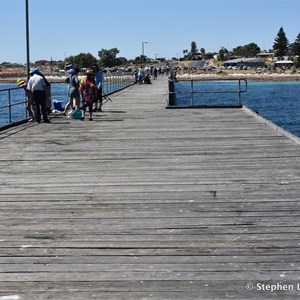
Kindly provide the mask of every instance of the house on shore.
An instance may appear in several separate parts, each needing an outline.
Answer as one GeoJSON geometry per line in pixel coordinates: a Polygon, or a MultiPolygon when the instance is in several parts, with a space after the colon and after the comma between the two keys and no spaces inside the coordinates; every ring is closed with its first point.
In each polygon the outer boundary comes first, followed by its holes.
{"type": "Polygon", "coordinates": [[[294,62],[290,60],[279,60],[275,62],[274,63],[275,67],[278,67],[283,69],[284,68],[291,68],[294,64],[294,62]]]}
{"type": "Polygon", "coordinates": [[[265,59],[261,58],[248,58],[242,57],[244,58],[238,58],[230,60],[224,62],[224,67],[246,67],[250,67],[254,68],[261,67],[265,67],[265,59]]]}

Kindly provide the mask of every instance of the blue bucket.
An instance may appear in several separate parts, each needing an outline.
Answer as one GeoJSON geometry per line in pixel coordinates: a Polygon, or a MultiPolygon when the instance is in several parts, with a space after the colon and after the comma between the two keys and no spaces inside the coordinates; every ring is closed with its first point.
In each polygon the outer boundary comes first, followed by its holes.
{"type": "Polygon", "coordinates": [[[62,107],[62,103],[63,102],[54,100],[53,103],[53,107],[55,110],[62,111],[63,110],[62,107]]]}

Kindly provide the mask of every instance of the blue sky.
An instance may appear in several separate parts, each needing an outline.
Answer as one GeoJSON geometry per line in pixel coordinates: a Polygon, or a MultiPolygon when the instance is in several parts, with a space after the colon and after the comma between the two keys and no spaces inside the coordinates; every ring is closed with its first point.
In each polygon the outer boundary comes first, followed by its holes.
{"type": "MultiPolygon", "coordinates": [[[[158,57],[170,58],[183,56],[183,49],[190,50],[192,41],[196,42],[198,49],[203,48],[208,52],[219,51],[222,46],[229,50],[254,42],[263,50],[271,49],[280,27],[282,26],[290,43],[294,42],[300,31],[299,13],[300,9],[300,0],[29,0],[30,46],[30,58],[32,62],[42,59],[62,60],[66,57],[83,53],[90,53],[98,58],[98,51],[102,49],[118,48],[120,52],[118,56],[133,59],[142,53],[142,42],[148,42],[144,48],[145,55],[151,58],[158,57]]],[[[25,0],[0,0],[0,32],[1,40],[0,63],[5,61],[20,63],[26,63],[26,53],[25,0]]]]}

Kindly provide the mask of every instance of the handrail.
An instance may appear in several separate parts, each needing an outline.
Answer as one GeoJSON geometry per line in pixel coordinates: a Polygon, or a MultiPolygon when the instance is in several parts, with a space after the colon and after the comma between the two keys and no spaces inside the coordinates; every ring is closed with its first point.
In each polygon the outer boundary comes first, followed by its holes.
{"type": "MultiPolygon", "coordinates": [[[[222,91],[217,90],[203,91],[195,90],[194,85],[194,81],[199,82],[199,80],[189,80],[191,84],[191,88],[190,91],[183,91],[185,92],[177,91],[175,89],[175,85],[178,80],[175,80],[169,79],[169,92],[168,90],[169,98],[168,107],[176,106],[176,95],[185,94],[190,94],[191,96],[190,106],[195,107],[194,95],[197,94],[221,94],[236,93],[238,94],[237,105],[241,107],[241,94],[247,91],[248,86],[247,81],[246,79],[238,79],[238,88],[237,89],[229,90],[220,90],[222,91]],[[244,85],[242,86],[241,82],[242,83],[243,81],[244,85]]],[[[222,81],[236,81],[237,79],[226,79],[222,81]]],[[[201,82],[206,81],[214,81],[212,80],[201,80],[201,82]]],[[[221,79],[216,79],[216,81],[221,81],[223,80],[221,79]]]]}
{"type": "Polygon", "coordinates": [[[8,108],[8,122],[11,123],[12,123],[12,107],[25,104],[24,105],[24,110],[26,114],[26,118],[27,116],[27,115],[25,107],[26,100],[25,99],[25,94],[24,96],[24,100],[12,103],[11,91],[15,90],[19,90],[24,89],[21,87],[16,87],[12,88],[8,88],[1,90],[0,91],[1,92],[7,92],[8,94],[7,99],[8,97],[8,103],[9,104],[0,106],[0,110],[2,110],[8,108]]]}

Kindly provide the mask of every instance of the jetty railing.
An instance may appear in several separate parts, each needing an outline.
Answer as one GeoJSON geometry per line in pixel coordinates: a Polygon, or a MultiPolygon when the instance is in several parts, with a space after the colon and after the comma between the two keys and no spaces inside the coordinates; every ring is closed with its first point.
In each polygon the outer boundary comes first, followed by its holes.
{"type": "Polygon", "coordinates": [[[22,87],[15,87],[13,88],[8,88],[0,90],[0,100],[1,98],[0,107],[0,126],[2,126],[10,123],[14,123],[23,120],[27,118],[27,113],[25,105],[26,101],[24,91],[22,87]],[[7,100],[6,104],[2,104],[5,103],[5,99],[7,99],[7,100]]]}
{"type": "MultiPolygon", "coordinates": [[[[24,91],[22,87],[12,87],[10,88],[0,89],[0,130],[5,128],[11,125],[11,126],[26,122],[28,117],[26,107],[25,108],[26,100],[24,91]]],[[[110,95],[134,84],[134,77],[132,73],[103,73],[103,87],[102,92],[104,97],[110,95]]],[[[59,81],[61,82],[51,82],[51,93],[50,91],[52,107],[54,101],[62,101],[62,106],[66,104],[68,100],[67,97],[67,87],[66,83],[59,81]]]]}
{"type": "Polygon", "coordinates": [[[200,80],[184,80],[168,79],[168,91],[167,108],[199,107],[242,107],[241,94],[247,91],[248,84],[246,79],[236,79],[200,80]],[[201,103],[200,96],[203,99],[209,95],[214,95],[217,94],[237,94],[237,102],[233,104],[229,104],[225,101],[211,101],[208,99],[205,104],[201,103]],[[210,85],[215,89],[205,88],[207,89],[201,89],[200,83],[214,83],[214,85],[210,85]],[[182,89],[178,88],[178,82],[184,82],[185,88],[182,89]],[[222,84],[220,88],[219,82],[230,82],[231,84],[227,85],[222,84]],[[232,88],[232,83],[237,82],[236,88],[232,88]],[[186,88],[189,84],[190,88],[186,88]],[[223,86],[226,89],[222,89],[223,86]],[[219,87],[217,90],[216,87],[219,87]]]}
{"type": "Polygon", "coordinates": [[[103,96],[107,96],[117,91],[119,91],[129,86],[134,84],[134,77],[133,73],[104,73],[103,80],[103,88],[102,90],[103,96]]]}

